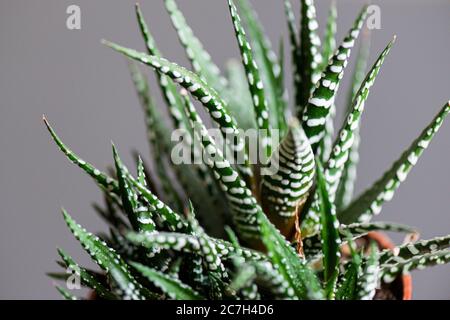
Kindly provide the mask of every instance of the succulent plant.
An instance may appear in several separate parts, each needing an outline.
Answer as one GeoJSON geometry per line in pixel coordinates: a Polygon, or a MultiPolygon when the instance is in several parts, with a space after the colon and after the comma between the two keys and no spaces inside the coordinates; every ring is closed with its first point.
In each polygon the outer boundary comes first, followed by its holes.
{"type": "MultiPolygon", "coordinates": [[[[450,110],[450,103],[446,103],[430,123],[373,186],[357,197],[353,197],[361,118],[369,92],[396,38],[389,42],[367,73],[369,34],[363,25],[369,11],[364,7],[340,45],[336,47],[336,8],[333,2],[323,38],[319,37],[314,0],[300,0],[301,20],[299,29],[289,0],[284,1],[290,39],[292,67],[284,64],[284,48],[282,42],[277,56],[248,0],[228,0],[230,15],[243,63],[230,62],[224,76],[191,30],[174,0],[165,0],[165,5],[192,67],[188,69],[166,60],[158,49],[138,5],[135,10],[147,52],[140,52],[105,41],[105,44],[129,58],[132,78],[144,110],[153,163],[149,167],[136,155],[136,174],[128,170],[113,145],[114,168],[105,174],[67,148],[44,117],[51,136],[68,159],[93,178],[104,194],[105,207],[96,204],[95,208],[110,226],[110,234],[93,235],[83,228],[63,209],[63,216],[70,230],[102,270],[98,272],[81,267],[65,251],[59,250],[60,266],[76,270],[82,284],[94,291],[99,299],[372,299],[380,289],[411,270],[448,262],[450,258],[450,235],[420,242],[413,236],[392,250],[381,248],[366,237],[372,231],[391,231],[415,235],[417,229],[389,222],[370,222],[379,213],[384,202],[389,201],[435,135],[450,110]],[[347,114],[334,140],[335,98],[359,33],[363,34],[348,100],[342,111],[347,114]],[[136,62],[148,66],[156,72],[160,89],[167,105],[170,124],[162,109],[153,102],[146,77],[136,62]],[[205,161],[176,164],[170,159],[176,143],[170,138],[175,128],[184,131],[183,143],[192,159],[199,157],[205,161]],[[259,129],[258,146],[266,157],[254,162],[249,155],[247,141],[237,133],[244,129],[259,129]],[[225,146],[220,147],[207,130],[191,97],[196,99],[225,137],[225,146]],[[288,68],[293,70],[294,98],[289,107],[283,75],[288,68]],[[279,166],[275,172],[262,173],[273,164],[279,166]],[[231,160],[242,159],[233,163],[223,149],[231,151],[231,160]]],[[[61,287],[56,287],[66,299],[78,299],[74,294],[61,287]]],[[[66,272],[50,274],[54,278],[67,279],[66,272]]]]}

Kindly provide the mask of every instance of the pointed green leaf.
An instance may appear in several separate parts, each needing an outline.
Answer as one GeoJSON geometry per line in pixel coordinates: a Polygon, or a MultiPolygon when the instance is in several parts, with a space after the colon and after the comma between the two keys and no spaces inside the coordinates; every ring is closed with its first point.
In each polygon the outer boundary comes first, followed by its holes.
{"type": "Polygon", "coordinates": [[[243,65],[247,75],[249,89],[253,98],[253,104],[256,118],[256,122],[261,135],[264,131],[264,136],[262,139],[262,145],[265,155],[270,156],[272,148],[271,143],[271,128],[269,118],[269,110],[265,93],[264,84],[261,77],[257,63],[254,57],[253,49],[247,39],[246,34],[240,22],[241,18],[239,16],[235,5],[232,0],[228,0],[229,9],[242,58],[243,65]]]}
{"type": "Polygon", "coordinates": [[[219,92],[224,92],[227,81],[220,75],[220,71],[216,64],[212,61],[210,54],[205,50],[201,42],[194,34],[192,30],[187,23],[183,14],[179,9],[175,0],[165,0],[165,5],[171,19],[173,25],[177,32],[180,41],[186,51],[188,59],[189,59],[193,67],[194,72],[204,78],[206,82],[219,92]]]}
{"type": "Polygon", "coordinates": [[[90,176],[91,176],[98,185],[105,189],[118,195],[119,191],[118,183],[107,175],[96,168],[82,159],[67,147],[61,140],[50,125],[44,115],[43,120],[54,141],[60,149],[67,157],[70,161],[79,167],[90,176]]]}
{"type": "Polygon", "coordinates": [[[137,173],[137,181],[143,185],[143,186],[147,186],[147,181],[145,169],[143,161],[140,156],[138,156],[137,173]]]}
{"type": "Polygon", "coordinates": [[[390,222],[373,222],[369,223],[355,223],[347,225],[342,225],[339,232],[343,235],[348,233],[355,237],[356,236],[363,236],[370,232],[375,231],[397,232],[406,233],[418,233],[416,228],[401,224],[390,222]]]}
{"type": "Polygon", "coordinates": [[[382,177],[371,187],[350,204],[348,208],[338,214],[341,222],[348,223],[359,221],[364,222],[370,220],[372,216],[379,213],[384,202],[392,199],[396,190],[399,186],[406,178],[409,172],[416,163],[420,157],[442,125],[443,121],[450,111],[450,102],[447,102],[431,122],[411,145],[382,177]]]}
{"type": "Polygon", "coordinates": [[[316,17],[316,9],[314,4],[314,0],[301,0],[300,3],[301,17],[300,40],[300,48],[297,60],[297,71],[300,72],[300,101],[297,101],[296,110],[299,120],[303,112],[303,107],[306,105],[315,85],[320,78],[322,59],[320,51],[321,43],[320,38],[317,33],[318,27],[318,23],[316,17]]]}
{"type": "Polygon", "coordinates": [[[320,163],[317,163],[317,189],[319,198],[320,208],[321,235],[322,243],[322,249],[324,257],[323,263],[324,265],[324,280],[326,284],[327,296],[330,298],[334,298],[335,293],[335,289],[338,273],[339,261],[341,256],[339,248],[340,248],[341,241],[339,233],[339,223],[337,219],[334,205],[330,200],[327,183],[322,170],[320,163]]]}
{"type": "Polygon", "coordinates": [[[399,259],[395,261],[381,265],[381,279],[386,283],[390,283],[395,280],[398,275],[402,273],[407,273],[416,269],[421,270],[427,267],[435,266],[436,265],[445,264],[450,262],[450,250],[443,250],[421,255],[416,255],[408,259],[399,259]]]}
{"type": "Polygon", "coordinates": [[[266,97],[268,102],[269,115],[271,126],[281,129],[285,121],[279,111],[284,110],[286,103],[283,98],[284,90],[284,83],[279,78],[281,76],[281,69],[279,61],[273,49],[270,40],[267,36],[261,23],[258,18],[257,14],[248,0],[238,0],[237,5],[240,10],[242,19],[247,28],[248,40],[251,43],[253,56],[259,67],[259,72],[264,85],[266,97]]]}
{"type": "MultiPolygon", "coordinates": [[[[327,23],[323,39],[322,58],[322,63],[319,70],[325,70],[327,66],[329,61],[332,57],[336,48],[336,42],[335,38],[337,29],[336,24],[337,16],[336,1],[334,0],[331,3],[327,20],[327,23]]],[[[317,157],[321,160],[322,164],[326,163],[330,155],[333,141],[334,131],[334,120],[336,113],[336,107],[333,102],[330,109],[330,114],[326,121],[324,129],[325,133],[323,138],[318,147],[317,152],[317,157]]]]}
{"type": "Polygon", "coordinates": [[[229,286],[230,290],[237,292],[242,290],[249,286],[253,281],[256,275],[256,271],[254,266],[250,264],[244,264],[246,263],[242,264],[239,264],[238,269],[231,282],[229,286]]]}
{"type": "Polygon", "coordinates": [[[356,251],[356,245],[348,234],[347,240],[351,253],[351,259],[347,266],[342,278],[338,284],[338,287],[336,293],[336,300],[355,300],[356,293],[358,280],[362,261],[361,257],[356,251]]]}
{"type": "MultiPolygon", "coordinates": [[[[183,119],[183,112],[182,101],[180,96],[177,90],[176,84],[167,76],[162,73],[157,72],[157,76],[159,81],[159,85],[164,98],[168,106],[170,115],[176,129],[177,128],[185,128],[186,126],[185,119],[183,119]]],[[[143,36],[146,46],[148,54],[153,55],[158,57],[162,57],[161,53],[157,47],[153,37],[151,34],[142,14],[139,4],[136,4],[136,14],[142,36],[143,36]]]]}
{"type": "MultiPolygon", "coordinates": [[[[400,224],[389,222],[374,222],[370,223],[356,223],[348,225],[340,225],[339,232],[342,238],[351,235],[351,239],[355,240],[364,236],[373,231],[381,231],[396,232],[412,234],[416,234],[418,233],[417,229],[412,227],[400,224]]],[[[303,244],[305,255],[309,257],[314,256],[318,258],[322,248],[321,238],[318,234],[311,236],[309,236],[303,239],[303,244]]],[[[344,241],[341,245],[345,245],[348,242],[344,241]]]]}
{"type": "Polygon", "coordinates": [[[450,248],[450,235],[442,237],[438,237],[431,239],[427,240],[423,240],[411,243],[407,243],[398,247],[393,250],[385,250],[380,253],[380,263],[384,264],[392,262],[404,260],[412,258],[417,255],[421,255],[431,253],[442,250],[450,248]]]}
{"type": "Polygon", "coordinates": [[[181,300],[202,300],[204,299],[200,294],[190,287],[179,280],[175,278],[169,276],[163,273],[143,265],[139,263],[132,262],[131,265],[138,270],[141,274],[158,287],[172,299],[181,300]]]}
{"type": "Polygon", "coordinates": [[[186,231],[187,225],[183,218],[178,214],[173,211],[170,207],[160,200],[149,190],[144,186],[134,179],[131,175],[127,175],[127,177],[131,183],[135,187],[150,206],[150,208],[154,207],[156,212],[157,212],[164,223],[173,231],[179,230],[180,231],[186,231]]]}
{"type": "Polygon", "coordinates": [[[156,228],[155,222],[153,221],[152,210],[149,208],[140,204],[138,200],[138,196],[128,178],[129,173],[127,168],[123,164],[114,145],[112,146],[114,158],[122,201],[122,205],[126,214],[127,214],[131,224],[136,230],[144,232],[153,232],[156,228]]]}
{"type": "MultiPolygon", "coordinates": [[[[342,175],[336,195],[336,199],[335,201],[338,212],[347,207],[353,197],[354,187],[356,179],[357,166],[359,161],[359,147],[360,141],[359,128],[354,131],[354,141],[349,153],[348,159],[344,167],[342,175]]],[[[353,106],[353,101],[360,88],[361,84],[364,80],[369,57],[371,39],[369,31],[364,30],[362,37],[362,41],[357,54],[357,60],[353,74],[351,85],[347,98],[346,106],[347,105],[346,115],[349,113],[353,106]]]]}
{"type": "Polygon", "coordinates": [[[336,48],[336,42],[335,38],[337,30],[336,22],[337,18],[337,14],[336,1],[332,0],[330,6],[327,21],[326,27],[323,39],[322,58],[322,63],[321,70],[323,70],[327,67],[329,60],[333,55],[336,48]]]}
{"type": "Polygon", "coordinates": [[[301,100],[302,96],[301,89],[301,78],[299,62],[300,51],[299,36],[299,32],[296,24],[295,17],[290,0],[284,0],[284,10],[287,22],[288,27],[290,44],[291,50],[291,58],[293,81],[293,88],[295,100],[295,104],[297,108],[301,108],[301,100]]]}
{"type": "Polygon", "coordinates": [[[70,230],[79,241],[95,262],[113,278],[118,287],[117,294],[125,299],[135,299],[156,298],[156,296],[140,285],[130,272],[128,266],[117,253],[113,249],[108,247],[105,242],[100,240],[99,238],[88,232],[73,220],[65,210],[63,210],[64,218],[70,230]]]}
{"type": "Polygon", "coordinates": [[[353,145],[355,135],[354,134],[355,130],[358,128],[366,100],[384,61],[385,58],[389,52],[395,40],[395,37],[382,52],[377,60],[367,75],[354,99],[353,106],[347,118],[339,132],[337,139],[333,146],[330,158],[327,163],[326,167],[325,176],[330,188],[330,200],[334,202],[336,193],[345,164],[348,160],[350,150],[353,145]]]}
{"type": "Polygon", "coordinates": [[[278,89],[279,91],[278,96],[280,101],[277,105],[277,119],[278,127],[277,127],[280,131],[280,136],[284,136],[287,130],[287,119],[289,111],[288,110],[288,90],[285,86],[285,53],[283,37],[282,39],[281,37],[279,47],[279,62],[280,70],[279,75],[275,81],[280,84],[278,89]]]}
{"type": "Polygon", "coordinates": [[[248,87],[246,75],[241,62],[233,59],[227,63],[227,76],[229,84],[229,91],[234,93],[228,98],[230,102],[229,107],[229,112],[233,115],[237,122],[239,127],[244,130],[257,128],[256,127],[254,112],[253,108],[247,107],[252,105],[252,99],[248,87]]]}
{"type": "Polygon", "coordinates": [[[169,205],[170,205],[178,210],[182,210],[182,202],[177,192],[174,188],[169,175],[168,174],[166,157],[172,151],[172,143],[170,140],[171,132],[165,123],[164,118],[158,110],[151,96],[148,82],[144,76],[134,64],[130,62],[130,69],[135,87],[140,101],[145,113],[146,119],[147,134],[152,153],[152,158],[155,164],[157,174],[162,187],[162,194],[169,205]]]}
{"type": "Polygon", "coordinates": [[[327,119],[330,115],[330,109],[334,102],[346,66],[356,39],[358,37],[360,30],[367,15],[367,7],[364,7],[355,22],[353,26],[334,55],[330,60],[329,64],[317,83],[317,85],[310,97],[308,91],[307,102],[302,114],[298,114],[303,122],[302,124],[306,134],[310,140],[313,151],[316,151],[321,141],[325,135],[324,129],[327,119]]]}
{"type": "Polygon", "coordinates": [[[239,232],[239,236],[249,239],[257,237],[258,233],[258,227],[256,219],[256,213],[261,209],[256,200],[252,195],[251,191],[247,188],[244,181],[223,156],[222,151],[216,147],[215,143],[209,135],[201,119],[192,104],[186,104],[186,113],[191,121],[191,125],[203,147],[204,153],[204,160],[209,167],[213,170],[217,179],[225,193],[230,205],[233,215],[233,220],[239,232]]]}

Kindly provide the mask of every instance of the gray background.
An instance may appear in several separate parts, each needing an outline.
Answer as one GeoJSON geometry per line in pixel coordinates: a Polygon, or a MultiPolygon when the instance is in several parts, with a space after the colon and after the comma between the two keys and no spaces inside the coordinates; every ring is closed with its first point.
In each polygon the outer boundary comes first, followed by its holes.
{"type": "MultiPolygon", "coordinates": [[[[137,148],[146,156],[147,150],[142,116],[123,57],[100,45],[100,38],[106,38],[134,48],[143,49],[133,11],[134,1],[112,0],[33,1],[17,0],[12,1],[0,0],[0,285],[0,298],[8,299],[29,298],[33,299],[60,298],[44,272],[55,270],[56,246],[62,246],[82,263],[90,261],[68,231],[59,212],[62,205],[80,222],[91,231],[105,230],[105,226],[95,215],[89,204],[100,199],[100,193],[90,179],[67,161],[51,141],[41,121],[42,113],[46,114],[65,142],[81,155],[101,168],[111,163],[110,140],[114,141],[124,155],[137,148]],[[70,31],[65,28],[66,9],[69,4],[79,4],[82,11],[82,30],[70,31]]],[[[395,33],[399,38],[387,60],[368,100],[362,131],[363,141],[357,190],[361,191],[382,174],[449,98],[450,78],[449,52],[450,4],[449,0],[405,1],[372,1],[382,7],[382,29],[374,33],[371,63],[395,33]]],[[[392,202],[385,205],[381,218],[410,224],[421,228],[423,238],[450,233],[450,176],[448,166],[450,162],[450,123],[446,123],[392,202]]],[[[225,1],[179,0],[180,4],[194,30],[221,67],[228,58],[239,56],[225,1]]],[[[161,48],[168,58],[184,65],[188,65],[161,1],[142,1],[143,10],[161,48]]],[[[450,299],[450,266],[440,266],[414,274],[414,297],[424,299],[433,298],[450,299]]],[[[261,0],[253,1],[274,44],[286,30],[281,1],[261,0]]],[[[338,42],[349,28],[363,1],[338,0],[339,19],[338,42]]],[[[319,21],[323,27],[329,1],[317,0],[319,21]]],[[[347,92],[349,72],[341,92],[347,92]]],[[[341,94],[337,105],[342,108],[343,94],[341,94]]],[[[131,165],[131,156],[124,159],[131,165]]]]}

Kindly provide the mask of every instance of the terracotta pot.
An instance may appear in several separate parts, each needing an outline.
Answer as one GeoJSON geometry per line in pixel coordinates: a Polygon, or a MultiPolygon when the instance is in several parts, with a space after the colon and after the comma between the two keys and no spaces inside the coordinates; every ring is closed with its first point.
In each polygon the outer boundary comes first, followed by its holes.
{"type": "MultiPolygon", "coordinates": [[[[378,289],[374,299],[385,299],[408,300],[412,300],[412,279],[410,274],[403,274],[405,275],[398,276],[392,283],[388,284],[382,284],[380,291],[378,289]]],[[[370,232],[365,238],[375,241],[378,245],[380,249],[390,249],[392,250],[395,246],[388,236],[383,233],[379,232],[370,232]]]]}

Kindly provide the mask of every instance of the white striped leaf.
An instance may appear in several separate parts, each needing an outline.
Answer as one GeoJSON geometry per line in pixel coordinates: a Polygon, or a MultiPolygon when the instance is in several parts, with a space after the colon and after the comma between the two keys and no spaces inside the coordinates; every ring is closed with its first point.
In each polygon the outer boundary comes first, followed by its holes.
{"type": "Polygon", "coordinates": [[[302,125],[315,153],[321,141],[325,135],[325,125],[330,114],[330,109],[334,102],[337,92],[351,53],[351,51],[363,25],[365,19],[367,15],[367,7],[364,7],[347,35],[331,59],[327,67],[317,83],[315,88],[309,99],[303,111],[299,116],[302,120],[302,125]]]}
{"type": "Polygon", "coordinates": [[[392,199],[396,190],[405,179],[410,171],[428,146],[430,142],[438,131],[447,115],[450,111],[450,102],[447,102],[442,108],[431,122],[422,132],[419,136],[383,176],[368,189],[350,204],[348,208],[338,214],[340,221],[344,223],[351,223],[356,221],[365,222],[370,220],[372,216],[380,213],[383,203],[392,199]]]}

